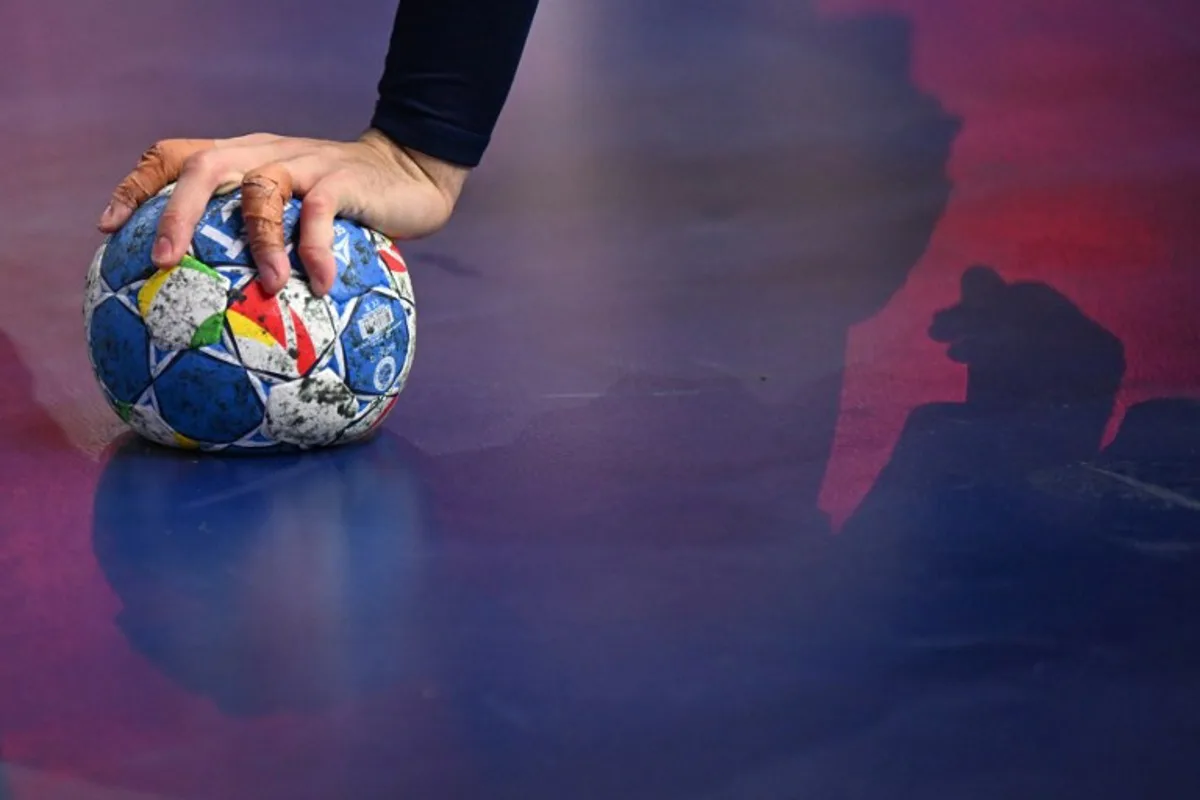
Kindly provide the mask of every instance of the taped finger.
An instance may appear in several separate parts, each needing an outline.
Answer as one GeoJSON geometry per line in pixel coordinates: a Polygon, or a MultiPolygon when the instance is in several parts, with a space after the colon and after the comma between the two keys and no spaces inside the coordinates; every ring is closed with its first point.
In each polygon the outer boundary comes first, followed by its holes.
{"type": "Polygon", "coordinates": [[[175,139],[160,141],[143,153],[137,165],[117,186],[101,219],[100,226],[102,230],[112,230],[124,223],[132,211],[178,178],[187,159],[194,154],[215,147],[212,139],[175,139]]]}
{"type": "Polygon", "coordinates": [[[283,164],[276,162],[254,169],[246,174],[242,182],[242,215],[252,256],[259,270],[261,283],[268,294],[275,294],[285,285],[290,271],[283,234],[283,209],[292,196],[293,186],[291,174],[283,164]]]}

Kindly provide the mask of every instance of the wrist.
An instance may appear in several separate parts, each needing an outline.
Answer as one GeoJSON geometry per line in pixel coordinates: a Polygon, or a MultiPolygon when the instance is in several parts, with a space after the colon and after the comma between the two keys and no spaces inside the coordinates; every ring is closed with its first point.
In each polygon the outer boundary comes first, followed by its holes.
{"type": "Polygon", "coordinates": [[[398,144],[376,129],[371,128],[359,137],[360,142],[403,170],[412,177],[430,183],[443,197],[451,211],[457,203],[471,169],[439,159],[411,148],[398,144]]]}

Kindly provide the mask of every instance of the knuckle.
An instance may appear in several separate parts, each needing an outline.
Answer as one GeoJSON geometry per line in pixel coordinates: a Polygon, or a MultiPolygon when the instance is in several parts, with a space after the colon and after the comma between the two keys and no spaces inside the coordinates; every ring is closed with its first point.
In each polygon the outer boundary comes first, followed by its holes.
{"type": "Polygon", "coordinates": [[[304,208],[308,211],[310,216],[323,217],[333,216],[336,210],[336,204],[334,200],[331,196],[324,193],[313,192],[304,198],[304,208]]]}
{"type": "Polygon", "coordinates": [[[157,141],[144,151],[139,161],[139,166],[163,164],[167,159],[169,154],[174,151],[179,149],[183,144],[183,140],[175,139],[163,139],[157,141]]]}
{"type": "Polygon", "coordinates": [[[161,158],[163,151],[171,145],[171,140],[158,140],[142,152],[141,159],[143,161],[157,160],[161,158]]]}
{"type": "Polygon", "coordinates": [[[275,242],[271,240],[260,241],[256,240],[252,240],[250,244],[251,255],[255,262],[260,263],[277,261],[282,256],[286,261],[286,251],[281,242],[275,242]]]}
{"type": "Polygon", "coordinates": [[[114,190],[111,197],[112,202],[130,207],[135,207],[141,203],[136,195],[137,191],[136,187],[129,177],[126,177],[114,190]]]}
{"type": "Polygon", "coordinates": [[[243,209],[244,225],[247,235],[252,238],[259,237],[277,232],[282,236],[282,225],[280,220],[259,212],[253,209],[247,210],[243,209]]]}
{"type": "Polygon", "coordinates": [[[242,184],[243,190],[248,194],[265,195],[278,190],[278,186],[259,171],[255,170],[246,174],[243,179],[242,184]]]}
{"type": "Polygon", "coordinates": [[[229,145],[241,146],[265,144],[273,142],[281,138],[278,134],[270,132],[261,132],[256,132],[248,133],[225,140],[224,144],[229,145]]]}
{"type": "Polygon", "coordinates": [[[243,180],[243,192],[252,196],[264,198],[282,196],[288,188],[282,185],[287,177],[280,174],[278,170],[269,165],[254,169],[246,174],[243,180]]]}
{"type": "Polygon", "coordinates": [[[314,146],[313,154],[323,160],[335,163],[339,163],[344,160],[345,150],[344,145],[333,142],[322,142],[314,146]]]}
{"type": "Polygon", "coordinates": [[[252,248],[283,248],[283,230],[282,225],[279,221],[259,215],[247,215],[245,219],[245,232],[252,248]]]}
{"type": "Polygon", "coordinates": [[[259,263],[276,260],[278,256],[285,256],[286,252],[283,247],[272,243],[259,243],[251,246],[251,254],[255,261],[259,263]]]}
{"type": "Polygon", "coordinates": [[[182,174],[198,176],[213,176],[222,168],[222,154],[215,150],[204,150],[193,153],[185,158],[182,165],[182,174]]]}
{"type": "Polygon", "coordinates": [[[169,207],[165,209],[160,218],[159,226],[161,230],[173,232],[186,230],[189,226],[189,219],[187,214],[182,209],[169,207]]]}
{"type": "Polygon", "coordinates": [[[332,255],[329,246],[319,243],[310,241],[301,243],[298,247],[297,250],[302,259],[309,262],[327,261],[332,255]]]}

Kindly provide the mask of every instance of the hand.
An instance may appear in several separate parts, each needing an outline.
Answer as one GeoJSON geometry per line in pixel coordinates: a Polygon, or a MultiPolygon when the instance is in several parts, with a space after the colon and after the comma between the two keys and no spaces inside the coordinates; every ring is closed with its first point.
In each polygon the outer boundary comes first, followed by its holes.
{"type": "Polygon", "coordinates": [[[1119,339],[1085,314],[1065,296],[1047,284],[1031,282],[1008,282],[991,267],[975,266],[965,272],[961,280],[962,292],[960,303],[937,313],[930,328],[931,339],[948,345],[948,357],[967,366],[967,402],[976,406],[1019,408],[1073,408],[1075,417],[1093,404],[1107,409],[1120,386],[1124,371],[1124,351],[1119,339]]]}
{"type": "Polygon", "coordinates": [[[164,210],[152,254],[153,263],[164,270],[177,264],[186,252],[195,229],[212,196],[242,188],[242,210],[247,238],[263,289],[273,295],[285,286],[290,271],[283,234],[283,210],[294,194],[302,198],[297,249],[315,295],[324,295],[334,282],[336,266],[332,251],[334,218],[349,218],[399,241],[433,234],[449,220],[469,170],[399,147],[376,131],[369,131],[356,142],[341,142],[285,137],[261,133],[223,140],[178,139],[161,141],[145,152],[136,168],[117,186],[98,226],[103,233],[115,232],[129,219],[135,209],[172,182],[177,184],[164,210]]]}

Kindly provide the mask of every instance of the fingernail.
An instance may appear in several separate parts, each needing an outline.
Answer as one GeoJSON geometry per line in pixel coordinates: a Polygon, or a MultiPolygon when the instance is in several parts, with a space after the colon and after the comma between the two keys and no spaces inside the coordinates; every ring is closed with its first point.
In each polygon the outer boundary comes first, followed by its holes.
{"type": "Polygon", "coordinates": [[[277,287],[281,287],[283,283],[281,276],[274,264],[264,263],[259,266],[259,282],[268,295],[274,296],[278,291],[277,287]]]}
{"type": "Polygon", "coordinates": [[[110,230],[116,227],[119,220],[118,208],[114,204],[110,202],[103,211],[99,219],[97,227],[102,230],[110,230]]]}
{"type": "Polygon", "coordinates": [[[120,226],[127,217],[131,214],[132,210],[130,207],[115,201],[110,201],[103,211],[99,221],[99,227],[103,229],[112,229],[120,226]]]}
{"type": "Polygon", "coordinates": [[[164,235],[158,237],[153,247],[151,256],[154,261],[160,263],[168,259],[171,251],[171,241],[164,235]]]}

